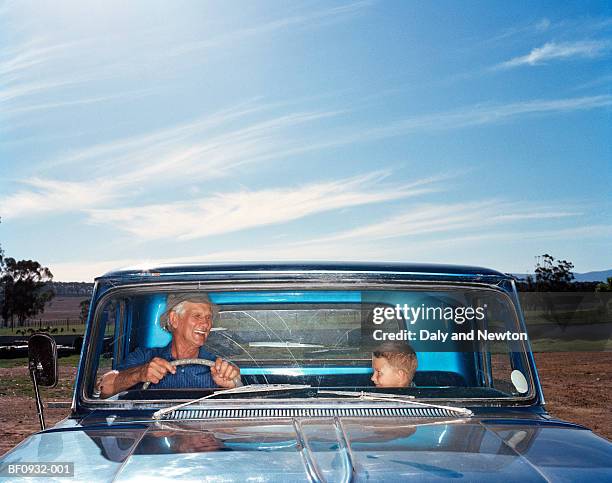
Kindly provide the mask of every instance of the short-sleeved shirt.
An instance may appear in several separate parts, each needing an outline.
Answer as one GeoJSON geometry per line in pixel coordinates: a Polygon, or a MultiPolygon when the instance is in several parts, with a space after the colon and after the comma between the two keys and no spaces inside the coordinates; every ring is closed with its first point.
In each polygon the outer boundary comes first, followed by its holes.
{"type": "MultiPolygon", "coordinates": [[[[151,384],[151,389],[196,388],[213,388],[218,387],[212,378],[209,366],[191,364],[176,367],[176,374],[167,373],[158,384],[151,384]]],[[[167,346],[163,347],[149,348],[143,348],[139,347],[129,354],[123,362],[117,369],[122,370],[145,364],[155,357],[159,357],[169,361],[173,361],[171,346],[171,341],[167,346]]],[[[203,359],[216,360],[216,356],[209,352],[204,347],[200,347],[198,357],[203,359]]]]}

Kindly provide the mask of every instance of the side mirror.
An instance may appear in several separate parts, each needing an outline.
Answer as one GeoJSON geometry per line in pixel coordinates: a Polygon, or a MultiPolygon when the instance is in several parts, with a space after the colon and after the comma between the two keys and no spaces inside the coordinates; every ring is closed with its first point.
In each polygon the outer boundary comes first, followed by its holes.
{"type": "Polygon", "coordinates": [[[58,380],[57,347],[55,340],[50,335],[38,333],[31,336],[28,341],[29,369],[32,376],[36,378],[36,382],[38,386],[53,388],[57,385],[58,380]]]}
{"type": "Polygon", "coordinates": [[[55,341],[50,335],[40,333],[31,335],[28,341],[28,349],[29,361],[28,366],[34,389],[34,393],[41,430],[45,430],[45,424],[43,408],[39,390],[39,386],[47,387],[51,388],[56,386],[58,381],[57,346],[55,341]]]}

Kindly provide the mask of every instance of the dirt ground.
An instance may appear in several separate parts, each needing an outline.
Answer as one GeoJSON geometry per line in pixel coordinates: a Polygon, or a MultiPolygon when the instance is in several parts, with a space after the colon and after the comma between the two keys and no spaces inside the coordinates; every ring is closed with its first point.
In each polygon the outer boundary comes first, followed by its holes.
{"type": "MultiPolygon", "coordinates": [[[[40,429],[33,395],[32,385],[26,367],[16,367],[0,368],[0,399],[3,409],[0,413],[0,434],[4,436],[0,440],[0,454],[4,453],[20,442],[26,437],[40,429]]],[[[52,401],[68,401],[71,397],[71,389],[76,373],[76,368],[71,366],[64,366],[60,365],[59,372],[60,381],[56,388],[50,390],[42,389],[42,395],[44,403],[52,401]]],[[[44,413],[47,426],[51,426],[68,415],[69,408],[54,409],[45,407],[44,413]]]]}
{"type": "Polygon", "coordinates": [[[610,404],[612,400],[612,352],[549,352],[535,354],[536,364],[542,385],[548,412],[561,419],[581,424],[591,429],[596,433],[612,441],[612,415],[610,411],[610,404]]]}
{"type": "MultiPolygon", "coordinates": [[[[542,383],[548,410],[553,416],[589,427],[598,434],[612,441],[612,416],[609,405],[612,398],[612,352],[583,353],[544,353],[536,354],[536,363],[542,383]]],[[[0,433],[4,436],[0,441],[0,454],[4,453],[21,441],[27,436],[39,430],[31,388],[25,367],[0,368],[0,398],[3,409],[0,415],[0,433]]],[[[61,383],[58,388],[43,393],[45,402],[69,399],[70,387],[76,373],[75,368],[64,366],[60,370],[61,383]]],[[[45,408],[46,423],[50,426],[67,416],[69,410],[45,408]]]]}

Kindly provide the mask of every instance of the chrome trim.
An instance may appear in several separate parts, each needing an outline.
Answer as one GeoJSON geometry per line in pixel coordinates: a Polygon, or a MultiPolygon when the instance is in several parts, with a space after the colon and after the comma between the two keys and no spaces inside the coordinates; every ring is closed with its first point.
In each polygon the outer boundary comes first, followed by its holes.
{"type": "Polygon", "coordinates": [[[160,418],[161,421],[223,419],[290,418],[327,418],[354,417],[399,417],[422,418],[456,418],[457,414],[453,411],[438,408],[390,407],[310,407],[303,407],[285,408],[274,407],[266,408],[247,408],[241,407],[224,409],[220,408],[210,409],[206,408],[190,409],[180,409],[160,418]]]}
{"type": "Polygon", "coordinates": [[[338,417],[334,417],[333,423],[335,428],[340,450],[341,450],[343,467],[345,470],[342,481],[344,483],[351,483],[356,478],[356,469],[353,458],[348,437],[340,419],[338,417]]]}
{"type": "Polygon", "coordinates": [[[312,451],[309,446],[302,429],[300,421],[296,419],[292,419],[292,423],[296,436],[296,440],[298,445],[298,449],[306,470],[309,480],[314,483],[322,483],[326,481],[321,474],[314,460],[312,451]]]}

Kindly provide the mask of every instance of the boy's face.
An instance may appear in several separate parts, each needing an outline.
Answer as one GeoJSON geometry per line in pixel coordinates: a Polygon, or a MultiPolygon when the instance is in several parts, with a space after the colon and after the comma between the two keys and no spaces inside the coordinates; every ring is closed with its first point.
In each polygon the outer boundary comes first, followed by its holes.
{"type": "Polygon", "coordinates": [[[407,375],[405,371],[396,368],[391,365],[385,357],[376,357],[372,356],[372,362],[373,374],[371,378],[372,382],[378,387],[384,388],[385,387],[406,387],[409,383],[407,375]]]}

